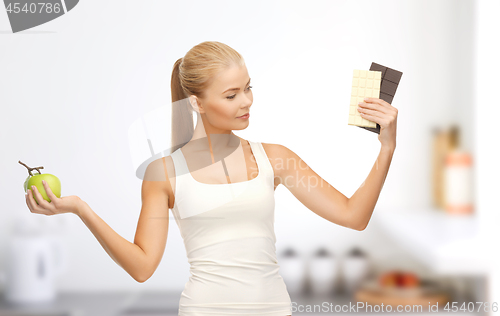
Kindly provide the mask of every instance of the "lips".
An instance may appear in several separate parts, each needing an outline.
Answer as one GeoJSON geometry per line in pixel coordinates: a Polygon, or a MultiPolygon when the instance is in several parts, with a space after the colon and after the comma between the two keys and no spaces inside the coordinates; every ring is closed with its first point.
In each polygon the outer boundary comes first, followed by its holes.
{"type": "Polygon", "coordinates": [[[248,114],[250,113],[247,113],[243,115],[236,118],[242,118],[250,115],[248,114]]]}

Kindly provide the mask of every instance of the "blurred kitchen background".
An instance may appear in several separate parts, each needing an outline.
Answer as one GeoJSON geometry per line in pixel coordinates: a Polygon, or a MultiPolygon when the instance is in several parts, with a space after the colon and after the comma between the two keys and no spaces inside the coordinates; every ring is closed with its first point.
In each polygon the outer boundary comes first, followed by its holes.
{"type": "MultiPolygon", "coordinates": [[[[88,228],[73,214],[46,216],[29,213],[21,186],[27,175],[19,160],[31,166],[44,166],[44,171],[60,177],[63,196],[78,195],[121,236],[133,242],[141,205],[141,180],[136,177],[129,140],[129,128],[139,117],[169,103],[172,65],[193,46],[209,39],[229,44],[244,56],[253,86],[254,100],[249,128],[234,133],[249,140],[283,144],[298,154],[312,169],[349,198],[360,187],[374,164],[381,145],[376,134],[347,124],[352,69],[368,69],[373,61],[404,73],[392,103],[398,110],[397,146],[387,178],[368,227],[360,232],[330,223],[307,209],[282,185],[276,191],[275,229],[280,270],[295,306],[325,302],[337,304],[360,301],[375,304],[423,304],[424,311],[430,301],[441,309],[449,302],[483,302],[490,305],[499,301],[498,246],[498,172],[497,131],[499,112],[497,99],[499,64],[498,59],[499,1],[429,0],[387,1],[167,1],[140,5],[134,1],[82,2],[65,16],[30,30],[12,35],[6,12],[0,15],[1,108],[0,125],[2,182],[0,186],[3,204],[0,210],[0,315],[177,315],[178,300],[190,274],[184,244],[172,215],[164,258],[153,276],[144,283],[137,283],[107,255],[88,228]]],[[[492,314],[477,303],[463,313],[492,314]]]]}

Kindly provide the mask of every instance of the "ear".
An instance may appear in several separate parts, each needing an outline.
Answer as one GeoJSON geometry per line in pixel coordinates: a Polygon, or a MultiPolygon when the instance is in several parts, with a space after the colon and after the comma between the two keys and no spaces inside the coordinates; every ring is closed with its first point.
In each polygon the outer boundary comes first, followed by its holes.
{"type": "Polygon", "coordinates": [[[201,113],[205,113],[205,112],[202,106],[200,105],[199,100],[195,95],[191,95],[189,98],[189,101],[194,111],[201,114],[201,113]]]}

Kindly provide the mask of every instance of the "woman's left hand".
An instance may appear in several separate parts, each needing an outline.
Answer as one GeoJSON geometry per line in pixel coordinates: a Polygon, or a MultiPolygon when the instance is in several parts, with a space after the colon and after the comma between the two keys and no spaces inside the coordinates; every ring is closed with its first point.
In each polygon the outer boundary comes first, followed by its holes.
{"type": "Polygon", "coordinates": [[[365,98],[364,101],[359,104],[358,110],[361,116],[366,119],[374,122],[380,124],[380,133],[378,138],[382,145],[382,147],[389,148],[394,150],[396,146],[396,136],[397,120],[398,110],[386,101],[378,98],[365,98]]]}

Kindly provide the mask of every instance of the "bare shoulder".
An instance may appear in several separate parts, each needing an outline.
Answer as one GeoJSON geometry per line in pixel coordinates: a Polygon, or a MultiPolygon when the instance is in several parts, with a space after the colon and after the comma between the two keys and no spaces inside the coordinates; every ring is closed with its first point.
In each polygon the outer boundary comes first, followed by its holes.
{"type": "Polygon", "coordinates": [[[144,180],[151,181],[163,181],[168,178],[175,177],[174,165],[172,157],[170,155],[165,157],[159,158],[149,163],[146,169],[144,176],[144,180]]]}
{"type": "Polygon", "coordinates": [[[170,155],[165,157],[159,158],[150,162],[146,169],[144,176],[144,183],[148,183],[148,187],[154,186],[157,187],[167,194],[169,199],[169,206],[173,205],[174,198],[175,178],[175,170],[173,160],[170,155]]]}
{"type": "Polygon", "coordinates": [[[275,160],[279,158],[286,158],[286,156],[290,154],[290,150],[285,146],[280,144],[266,143],[261,143],[267,154],[270,160],[272,159],[275,160]]]}
{"type": "Polygon", "coordinates": [[[261,143],[267,155],[272,166],[274,171],[275,177],[280,178],[282,177],[282,172],[284,168],[285,164],[290,158],[294,158],[295,154],[290,149],[285,146],[280,144],[266,143],[261,143]]]}
{"type": "Polygon", "coordinates": [[[262,143],[263,148],[265,149],[266,153],[270,159],[275,159],[273,160],[287,158],[294,156],[294,152],[285,146],[280,144],[266,143],[262,143]]]}

